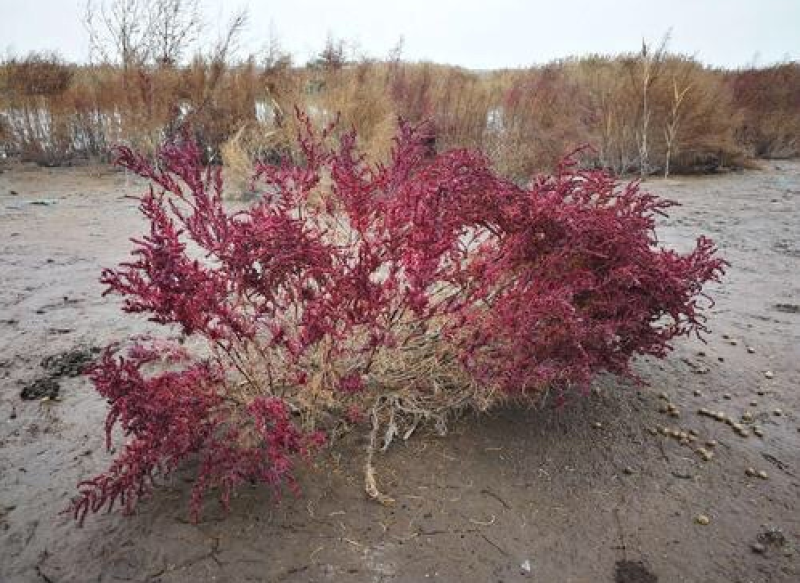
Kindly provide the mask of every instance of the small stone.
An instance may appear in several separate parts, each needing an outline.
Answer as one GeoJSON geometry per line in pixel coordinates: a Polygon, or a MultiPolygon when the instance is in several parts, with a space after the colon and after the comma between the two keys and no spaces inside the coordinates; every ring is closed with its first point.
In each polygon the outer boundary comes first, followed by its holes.
{"type": "Polygon", "coordinates": [[[753,418],[752,414],[748,412],[744,412],[741,417],[742,421],[746,422],[750,422],[754,419],[753,418]]]}
{"type": "Polygon", "coordinates": [[[660,392],[658,396],[661,399],[667,401],[669,400],[669,397],[667,393],[665,392],[660,392]]]}
{"type": "Polygon", "coordinates": [[[754,468],[750,467],[749,467],[745,470],[745,474],[750,477],[755,477],[757,474],[756,470],[754,468]]]}
{"type": "Polygon", "coordinates": [[[730,400],[732,399],[732,395],[729,393],[726,393],[722,395],[725,400],[730,400]]]}
{"type": "Polygon", "coordinates": [[[762,390],[758,390],[756,395],[763,396],[767,393],[766,392],[762,390]]]}
{"type": "Polygon", "coordinates": [[[688,432],[689,435],[692,436],[696,437],[698,434],[698,432],[697,431],[693,429],[689,429],[688,432]]]}
{"type": "Polygon", "coordinates": [[[718,360],[719,362],[723,362],[725,361],[724,357],[720,356],[719,355],[718,360]]]}
{"type": "Polygon", "coordinates": [[[705,442],[705,445],[712,448],[717,446],[718,442],[717,441],[712,439],[705,442]]]}
{"type": "Polygon", "coordinates": [[[723,333],[722,338],[726,340],[730,340],[731,339],[730,335],[726,334],[724,334],[723,333]]]}
{"type": "Polygon", "coordinates": [[[776,416],[780,416],[783,415],[783,411],[779,408],[777,408],[773,410],[773,414],[776,416]]]}
{"type": "Polygon", "coordinates": [[[597,421],[598,422],[594,422],[593,426],[597,429],[601,429],[603,428],[603,424],[601,422],[597,421]]]}
{"type": "Polygon", "coordinates": [[[669,416],[676,418],[680,417],[680,411],[676,409],[673,409],[669,411],[669,416]]]}
{"type": "Polygon", "coordinates": [[[694,396],[698,397],[702,396],[702,392],[699,390],[695,389],[693,392],[694,396]]]}
{"type": "Polygon", "coordinates": [[[706,352],[704,351],[698,351],[697,354],[697,356],[701,357],[705,357],[706,356],[706,352]]]}
{"type": "Polygon", "coordinates": [[[756,436],[761,438],[762,436],[763,438],[764,434],[763,430],[757,427],[755,427],[754,429],[753,427],[753,432],[756,436]]]}
{"type": "Polygon", "coordinates": [[[769,379],[773,379],[774,377],[774,373],[771,371],[766,371],[764,374],[765,378],[769,379]]]}
{"type": "Polygon", "coordinates": [[[730,341],[730,345],[734,346],[738,345],[738,341],[734,339],[733,339],[731,340],[730,341]]]}
{"type": "Polygon", "coordinates": [[[703,448],[698,448],[697,452],[705,461],[709,461],[713,457],[713,453],[710,451],[703,448]]]}
{"type": "Polygon", "coordinates": [[[633,468],[629,466],[627,466],[623,469],[623,473],[624,473],[627,475],[632,475],[634,472],[633,468]]]}
{"type": "Polygon", "coordinates": [[[747,352],[750,354],[754,354],[756,352],[754,348],[752,347],[747,347],[747,352]]]}
{"type": "Polygon", "coordinates": [[[754,400],[749,403],[751,407],[755,407],[758,406],[758,402],[754,400]]]}
{"type": "Polygon", "coordinates": [[[709,524],[710,523],[710,519],[708,516],[703,514],[698,514],[700,515],[696,516],[695,520],[697,524],[702,525],[704,526],[709,524]]]}
{"type": "Polygon", "coordinates": [[[751,546],[751,550],[755,553],[759,554],[763,554],[766,550],[766,549],[764,545],[760,543],[753,543],[751,546]]]}
{"type": "Polygon", "coordinates": [[[768,475],[765,471],[761,470],[763,471],[758,471],[757,476],[758,474],[758,477],[765,480],[768,479],[768,475]]]}
{"type": "Polygon", "coordinates": [[[651,428],[648,428],[648,432],[652,435],[654,435],[654,436],[658,434],[658,429],[653,427],[649,427],[651,428]]]}

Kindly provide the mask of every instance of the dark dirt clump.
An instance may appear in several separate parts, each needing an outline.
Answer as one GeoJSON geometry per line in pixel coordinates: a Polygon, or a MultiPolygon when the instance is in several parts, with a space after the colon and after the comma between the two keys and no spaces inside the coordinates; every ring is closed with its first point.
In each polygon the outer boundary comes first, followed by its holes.
{"type": "Polygon", "coordinates": [[[40,377],[35,380],[24,387],[20,395],[23,400],[35,400],[45,398],[55,399],[58,396],[60,388],[58,382],[52,378],[46,377],[40,377]]]}
{"type": "Polygon", "coordinates": [[[54,399],[58,397],[60,389],[58,379],[65,377],[77,377],[84,373],[100,351],[98,347],[79,347],[68,351],[46,357],[41,362],[41,366],[45,369],[46,374],[37,378],[25,386],[20,395],[23,400],[33,400],[45,398],[54,399]]]}
{"type": "Polygon", "coordinates": [[[87,368],[94,360],[96,356],[101,350],[97,347],[79,347],[63,353],[49,356],[43,359],[41,363],[42,367],[46,370],[51,378],[58,377],[77,377],[84,373],[87,368]]]}
{"type": "Polygon", "coordinates": [[[628,561],[618,561],[616,564],[615,583],[656,583],[659,579],[649,569],[640,562],[628,561]]]}

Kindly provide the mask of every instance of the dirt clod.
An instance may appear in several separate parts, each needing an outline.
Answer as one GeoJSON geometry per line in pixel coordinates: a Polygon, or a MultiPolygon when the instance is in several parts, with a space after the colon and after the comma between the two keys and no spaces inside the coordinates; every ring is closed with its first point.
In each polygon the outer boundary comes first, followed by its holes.
{"type": "Polygon", "coordinates": [[[658,577],[647,568],[642,562],[624,560],[626,561],[617,561],[615,569],[615,583],[657,583],[658,577]]]}
{"type": "Polygon", "coordinates": [[[82,374],[90,363],[94,360],[100,349],[95,347],[77,347],[77,348],[58,354],[49,356],[43,359],[41,363],[42,367],[53,377],[76,377],[82,374]]]}
{"type": "Polygon", "coordinates": [[[65,377],[76,377],[82,374],[100,351],[97,347],[78,347],[68,351],[46,357],[41,362],[41,366],[45,370],[45,374],[35,379],[23,388],[20,395],[23,400],[57,400],[60,390],[59,379],[65,377]]]}
{"type": "Polygon", "coordinates": [[[20,395],[23,400],[39,400],[45,398],[52,399],[58,396],[60,388],[58,382],[52,378],[42,377],[35,380],[24,387],[20,395]]]}

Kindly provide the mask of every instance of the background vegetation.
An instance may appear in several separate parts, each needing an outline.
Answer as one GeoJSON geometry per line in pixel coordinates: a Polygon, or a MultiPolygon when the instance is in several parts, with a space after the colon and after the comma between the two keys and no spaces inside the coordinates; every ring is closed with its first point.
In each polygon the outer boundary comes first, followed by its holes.
{"type": "Polygon", "coordinates": [[[800,64],[792,62],[761,68],[722,70],[706,66],[691,57],[668,52],[666,42],[626,54],[570,58],[522,70],[472,71],[453,66],[403,61],[401,46],[383,60],[351,55],[345,43],[330,37],[316,58],[300,66],[274,42],[259,54],[235,58],[236,42],[247,17],[238,13],[220,39],[190,56],[183,52],[200,31],[197,2],[186,0],[116,0],[88,8],[86,19],[92,45],[92,65],[68,64],[52,53],[7,58],[0,65],[0,151],[42,164],[57,165],[106,156],[112,144],[125,144],[147,152],[188,122],[209,159],[226,163],[234,174],[249,176],[252,158],[268,158],[288,152],[296,130],[294,108],[304,109],[320,125],[340,114],[343,129],[355,128],[366,151],[377,160],[386,157],[400,117],[413,121],[433,119],[436,147],[481,147],[504,175],[524,179],[534,172],[551,169],[564,153],[587,143],[595,148],[582,154],[583,165],[607,167],[617,174],[713,171],[723,167],[739,166],[756,157],[790,157],[800,154],[800,64]],[[143,25],[168,21],[170,26],[143,25]]]}

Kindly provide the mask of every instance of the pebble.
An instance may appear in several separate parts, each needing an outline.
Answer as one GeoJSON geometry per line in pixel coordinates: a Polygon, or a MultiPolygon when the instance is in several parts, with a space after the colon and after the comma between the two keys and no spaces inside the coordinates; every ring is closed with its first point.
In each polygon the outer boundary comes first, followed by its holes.
{"type": "Polygon", "coordinates": [[[716,447],[717,443],[717,441],[715,440],[709,440],[704,444],[708,447],[712,447],[710,448],[716,447]]]}
{"type": "Polygon", "coordinates": [[[758,437],[763,437],[764,435],[763,430],[757,427],[753,428],[753,433],[758,437]]]}
{"type": "Polygon", "coordinates": [[[710,523],[710,519],[707,515],[701,514],[695,518],[695,521],[699,524],[704,526],[709,524],[710,523]]]}
{"type": "Polygon", "coordinates": [[[759,543],[753,543],[751,546],[752,551],[755,553],[759,554],[763,554],[766,550],[765,546],[763,544],[759,543]]]}
{"type": "Polygon", "coordinates": [[[773,379],[774,377],[774,373],[771,371],[766,371],[764,374],[765,378],[769,379],[773,379]]]}
{"type": "Polygon", "coordinates": [[[623,472],[627,475],[632,475],[634,472],[633,468],[629,466],[626,466],[623,470],[623,472]]]}
{"type": "Polygon", "coordinates": [[[758,406],[758,402],[754,400],[750,402],[750,406],[754,407],[758,406]]]}
{"type": "Polygon", "coordinates": [[[706,461],[708,461],[713,458],[713,453],[710,451],[703,448],[698,448],[697,453],[706,461]]]}
{"type": "Polygon", "coordinates": [[[667,401],[669,400],[669,397],[666,392],[660,392],[659,395],[658,395],[660,399],[667,401]]]}
{"type": "Polygon", "coordinates": [[[742,421],[747,422],[749,422],[753,420],[753,417],[751,413],[747,412],[744,412],[741,417],[742,421]]]}
{"type": "Polygon", "coordinates": [[[749,467],[745,470],[745,474],[750,477],[755,477],[757,474],[756,470],[754,468],[750,467],[749,467]]]}
{"type": "Polygon", "coordinates": [[[725,393],[724,395],[723,393],[723,398],[727,400],[731,400],[732,399],[732,395],[729,393],[725,393]]]}
{"type": "Polygon", "coordinates": [[[731,340],[730,341],[730,345],[734,346],[738,345],[738,341],[734,339],[733,339],[731,340]]]}
{"type": "Polygon", "coordinates": [[[747,352],[750,354],[754,354],[756,352],[754,348],[752,347],[747,347],[747,352]]]}
{"type": "Polygon", "coordinates": [[[602,423],[598,421],[599,422],[594,422],[593,426],[597,429],[601,429],[603,428],[603,424],[602,423]]]}
{"type": "Polygon", "coordinates": [[[699,390],[695,389],[693,392],[694,396],[698,397],[702,396],[702,392],[699,390]]]}
{"type": "Polygon", "coordinates": [[[764,471],[762,470],[757,473],[758,477],[765,480],[768,479],[768,474],[764,471]]]}
{"type": "Polygon", "coordinates": [[[776,416],[780,416],[784,413],[783,412],[780,408],[776,408],[775,410],[774,408],[773,414],[776,416]]]}

